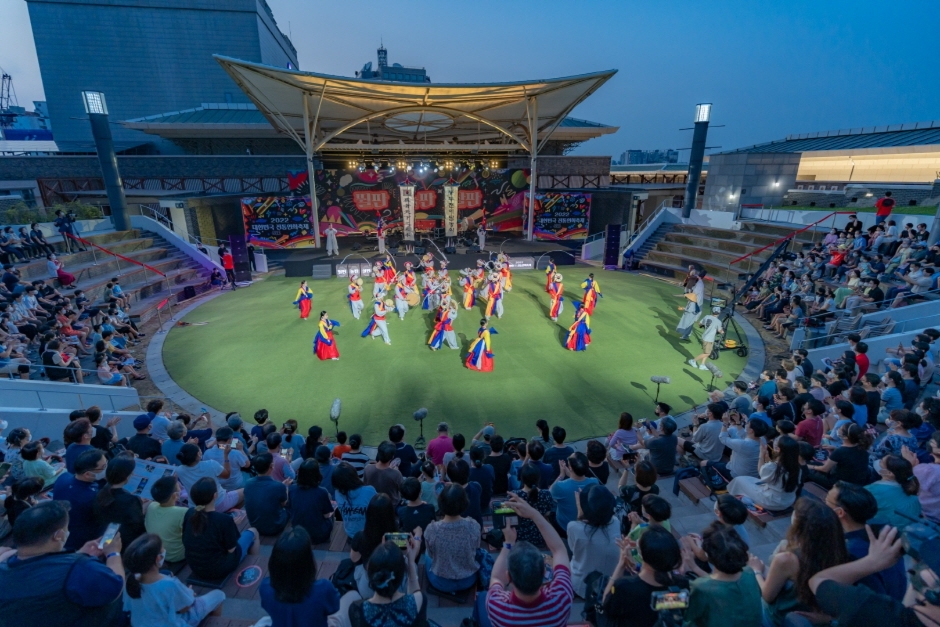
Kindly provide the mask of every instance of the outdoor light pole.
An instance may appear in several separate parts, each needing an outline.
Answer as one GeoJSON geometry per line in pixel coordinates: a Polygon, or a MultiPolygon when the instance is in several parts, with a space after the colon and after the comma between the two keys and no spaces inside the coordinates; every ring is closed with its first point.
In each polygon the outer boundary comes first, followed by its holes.
{"type": "Polygon", "coordinates": [[[530,241],[534,240],[534,220],[535,202],[537,186],[537,161],[538,143],[537,130],[538,120],[537,97],[530,97],[527,106],[528,121],[529,125],[531,163],[530,178],[530,184],[528,208],[528,217],[526,230],[527,234],[527,239],[530,241]]]}
{"type": "Polygon", "coordinates": [[[691,216],[691,211],[695,208],[704,160],[704,154],[710,117],[711,103],[696,104],[693,138],[689,163],[688,178],[683,210],[683,217],[687,218],[691,216]]]}
{"type": "Polygon", "coordinates": [[[110,207],[111,217],[115,231],[127,231],[131,228],[126,199],[118,168],[110,126],[107,106],[104,94],[100,92],[84,91],[82,96],[86,112],[88,115],[110,207]]]}

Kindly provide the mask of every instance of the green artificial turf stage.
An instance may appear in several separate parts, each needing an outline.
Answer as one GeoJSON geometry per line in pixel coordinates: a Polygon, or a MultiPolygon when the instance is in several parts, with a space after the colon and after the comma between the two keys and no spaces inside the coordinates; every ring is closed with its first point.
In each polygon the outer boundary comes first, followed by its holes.
{"type": "MultiPolygon", "coordinates": [[[[588,268],[565,267],[565,309],[557,324],[547,319],[548,297],[544,290],[544,272],[516,272],[513,291],[505,297],[505,317],[492,320],[495,370],[490,373],[471,372],[462,365],[470,342],[475,338],[482,309],[467,312],[461,306],[455,325],[461,349],[432,352],[426,344],[432,324],[430,312],[412,309],[403,322],[390,312],[388,324],[392,345],[359,336],[369,322],[365,311],[359,321],[353,319],[345,297],[347,280],[310,281],[314,296],[311,318],[305,322],[292,304],[299,284],[298,279],[271,278],[218,297],[187,314],[185,321],[210,323],[203,326],[173,327],[166,340],[163,359],[172,378],[195,397],[221,411],[239,411],[249,421],[257,409],[266,407],[277,424],[293,417],[304,430],[314,423],[333,433],[328,417],[333,398],[342,398],[340,428],[348,433],[360,432],[371,446],[386,437],[388,426],[402,421],[408,428],[410,441],[419,433],[411,413],[427,406],[426,437],[442,419],[450,423],[452,431],[473,435],[485,421],[493,421],[504,436],[532,436],[537,418],[565,426],[570,440],[611,433],[621,411],[630,411],[637,418],[650,415],[655,388],[650,375],[671,375],[672,384],[663,386],[660,398],[682,411],[702,400],[711,374],[689,367],[686,361],[699,352],[700,344],[680,344],[674,330],[679,317],[679,288],[654,279],[617,272],[596,272],[604,295],[592,316],[592,343],[584,353],[565,350],[562,344],[573,315],[572,294],[579,299],[588,268]],[[343,326],[335,331],[341,360],[321,362],[311,353],[317,314],[324,309],[343,326]]],[[[743,370],[745,359],[725,350],[718,363],[727,380],[743,370]]]]}

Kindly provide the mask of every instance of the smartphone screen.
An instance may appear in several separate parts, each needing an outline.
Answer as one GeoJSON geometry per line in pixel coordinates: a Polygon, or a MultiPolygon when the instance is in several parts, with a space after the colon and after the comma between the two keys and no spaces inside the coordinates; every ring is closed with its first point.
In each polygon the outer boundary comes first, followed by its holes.
{"type": "Polygon", "coordinates": [[[284,448],[282,448],[280,452],[281,456],[285,456],[285,458],[288,454],[290,449],[284,448]]]}
{"type": "Polygon", "coordinates": [[[689,590],[681,590],[677,592],[654,592],[651,597],[651,608],[656,611],[684,609],[688,607],[689,590]]]}
{"type": "Polygon", "coordinates": [[[407,549],[408,545],[408,540],[411,534],[405,533],[386,533],[384,537],[385,541],[390,541],[396,544],[399,548],[403,550],[407,549]]]}
{"type": "Polygon", "coordinates": [[[104,534],[98,544],[98,548],[103,550],[106,545],[113,540],[119,529],[120,525],[117,523],[112,523],[108,525],[108,526],[104,534]]]}
{"type": "Polygon", "coordinates": [[[8,473],[12,466],[12,465],[13,464],[4,462],[5,463],[0,463],[0,477],[2,477],[8,473]]]}

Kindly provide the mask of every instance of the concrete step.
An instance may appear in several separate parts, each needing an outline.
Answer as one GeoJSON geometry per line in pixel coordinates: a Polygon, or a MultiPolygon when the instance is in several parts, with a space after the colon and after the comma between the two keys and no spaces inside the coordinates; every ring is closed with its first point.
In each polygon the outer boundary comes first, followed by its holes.
{"type": "Polygon", "coordinates": [[[165,281],[152,286],[151,292],[131,305],[129,316],[141,323],[148,321],[157,315],[157,306],[169,297],[169,303],[161,311],[164,320],[171,316],[172,307],[180,302],[178,298],[187,286],[194,286],[197,296],[209,290],[208,277],[196,275],[186,281],[174,282],[171,278],[171,291],[167,292],[165,281]]]}
{"type": "Polygon", "coordinates": [[[705,268],[708,275],[720,281],[736,281],[738,273],[743,271],[733,267],[729,270],[727,265],[686,255],[658,250],[652,250],[645,261],[662,265],[682,268],[682,277],[686,273],[690,265],[705,268]]]}
{"type": "MultiPolygon", "coordinates": [[[[100,250],[90,250],[67,255],[57,255],[67,271],[78,276],[82,270],[98,267],[105,273],[111,272],[110,268],[117,268],[117,263],[112,256],[100,250]]],[[[116,242],[108,249],[118,254],[134,258],[134,254],[154,247],[155,243],[152,238],[135,238],[116,242]]],[[[44,257],[40,259],[18,267],[25,280],[48,279],[47,261],[44,257]]]]}
{"type": "MultiPolygon", "coordinates": [[[[689,246],[694,246],[722,252],[739,256],[758,250],[760,246],[719,238],[715,238],[698,235],[693,236],[689,234],[672,232],[667,234],[661,244],[671,244],[689,246]]],[[[772,251],[772,249],[768,249],[757,255],[766,258],[772,251]]]]}
{"type": "MultiPolygon", "coordinates": [[[[141,266],[131,266],[130,270],[121,275],[121,287],[125,295],[130,295],[131,304],[138,299],[136,292],[156,282],[165,282],[165,278],[141,266]]],[[[190,260],[179,255],[175,255],[148,264],[170,277],[171,281],[182,273],[198,274],[202,268],[192,264],[190,260]]],[[[84,290],[86,295],[93,303],[106,304],[108,299],[107,286],[111,279],[111,276],[90,279],[78,283],[78,288],[84,290]]]]}
{"type": "MultiPolygon", "coordinates": [[[[802,225],[795,225],[775,224],[763,222],[757,222],[741,221],[741,232],[745,232],[767,236],[777,239],[785,236],[802,228],[802,225]]],[[[813,242],[813,229],[811,228],[797,235],[797,241],[809,242],[813,242]]],[[[821,239],[828,230],[820,226],[817,230],[817,238],[821,239]]]]}
{"type": "Polygon", "coordinates": [[[688,235],[692,237],[706,237],[728,241],[752,245],[756,247],[760,247],[771,244],[779,237],[745,231],[739,231],[696,225],[676,225],[672,233],[680,233],[688,235]]]}
{"type": "MultiPolygon", "coordinates": [[[[663,241],[658,243],[655,250],[677,254],[704,262],[712,262],[718,265],[727,266],[730,262],[742,257],[745,253],[722,250],[705,246],[691,245],[668,241],[663,241]]],[[[752,255],[756,263],[761,263],[772,251],[768,249],[757,255],[752,255]]]]}

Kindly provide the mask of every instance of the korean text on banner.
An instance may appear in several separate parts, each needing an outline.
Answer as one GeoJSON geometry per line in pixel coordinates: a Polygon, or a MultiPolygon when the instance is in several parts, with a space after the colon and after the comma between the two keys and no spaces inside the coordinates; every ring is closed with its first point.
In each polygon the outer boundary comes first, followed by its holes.
{"type": "Polygon", "coordinates": [[[454,185],[444,185],[444,203],[445,237],[456,237],[458,226],[458,186],[454,185]]]}
{"type": "Polygon", "coordinates": [[[415,186],[411,185],[399,185],[400,195],[400,200],[402,215],[402,228],[403,240],[408,241],[415,241],[415,186]]]}

